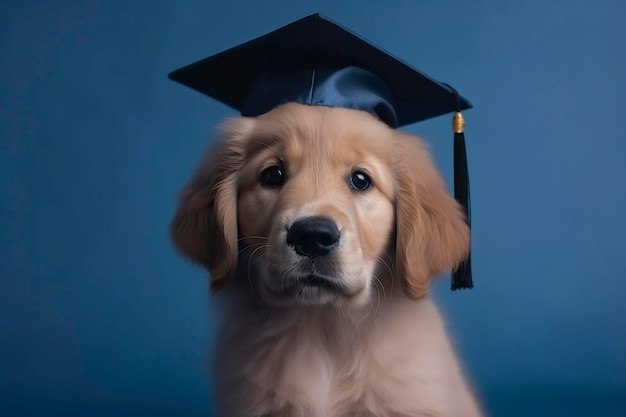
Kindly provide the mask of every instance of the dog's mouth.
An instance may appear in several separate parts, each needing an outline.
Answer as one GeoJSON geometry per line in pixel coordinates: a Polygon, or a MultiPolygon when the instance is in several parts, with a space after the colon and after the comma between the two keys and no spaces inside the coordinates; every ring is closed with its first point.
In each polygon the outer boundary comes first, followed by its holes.
{"type": "Polygon", "coordinates": [[[356,296],[362,290],[353,291],[346,286],[338,282],[334,279],[318,273],[312,273],[305,276],[293,279],[290,283],[279,288],[272,288],[268,286],[268,290],[271,296],[282,298],[288,298],[310,299],[320,297],[325,293],[333,294],[349,298],[356,296]]]}

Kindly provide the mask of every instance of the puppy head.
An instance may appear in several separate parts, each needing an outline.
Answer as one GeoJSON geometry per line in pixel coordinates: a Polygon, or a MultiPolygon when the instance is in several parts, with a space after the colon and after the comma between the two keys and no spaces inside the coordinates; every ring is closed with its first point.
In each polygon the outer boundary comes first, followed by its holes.
{"type": "Polygon", "coordinates": [[[334,303],[362,305],[369,300],[375,282],[390,269],[384,257],[391,255],[395,260],[395,280],[401,280],[407,295],[415,299],[426,295],[430,278],[461,261],[469,246],[469,233],[456,202],[450,197],[420,140],[391,129],[365,112],[295,104],[287,104],[255,119],[245,118],[234,119],[225,125],[223,139],[205,159],[183,193],[180,206],[171,226],[172,239],[183,253],[210,270],[212,288],[216,289],[231,276],[233,282],[242,281],[265,301],[277,305],[297,303],[311,305],[334,303]]]}

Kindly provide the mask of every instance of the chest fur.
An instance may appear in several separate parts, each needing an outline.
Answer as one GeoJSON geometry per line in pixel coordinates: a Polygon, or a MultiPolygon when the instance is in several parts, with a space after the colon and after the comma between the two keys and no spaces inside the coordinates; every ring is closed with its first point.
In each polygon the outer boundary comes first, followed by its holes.
{"type": "MultiPolygon", "coordinates": [[[[309,319],[294,320],[291,325],[247,328],[228,334],[228,348],[222,349],[217,365],[219,385],[226,390],[217,399],[239,409],[222,415],[237,415],[309,417],[326,416],[399,416],[404,414],[393,412],[399,406],[406,410],[408,401],[419,395],[427,399],[436,397],[436,383],[424,388],[421,393],[412,392],[414,387],[409,381],[429,379],[428,374],[433,363],[423,365],[420,376],[419,365],[415,360],[416,346],[408,349],[400,345],[411,343],[403,337],[390,334],[389,328],[379,328],[374,324],[359,326],[348,321],[328,322],[309,319]]],[[[417,410],[411,415],[420,415],[417,410]]]]}

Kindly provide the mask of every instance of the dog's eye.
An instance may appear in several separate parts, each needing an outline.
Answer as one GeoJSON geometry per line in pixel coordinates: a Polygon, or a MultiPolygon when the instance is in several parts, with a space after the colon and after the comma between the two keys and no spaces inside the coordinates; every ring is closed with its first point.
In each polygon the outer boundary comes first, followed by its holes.
{"type": "Polygon", "coordinates": [[[371,181],[369,177],[363,173],[358,171],[353,173],[349,180],[349,184],[351,188],[355,190],[362,191],[367,189],[371,186],[371,181]]]}
{"type": "Polygon", "coordinates": [[[285,175],[284,171],[281,167],[277,166],[273,166],[266,169],[261,173],[260,180],[261,184],[265,186],[272,187],[279,187],[283,185],[285,181],[285,175]]]}

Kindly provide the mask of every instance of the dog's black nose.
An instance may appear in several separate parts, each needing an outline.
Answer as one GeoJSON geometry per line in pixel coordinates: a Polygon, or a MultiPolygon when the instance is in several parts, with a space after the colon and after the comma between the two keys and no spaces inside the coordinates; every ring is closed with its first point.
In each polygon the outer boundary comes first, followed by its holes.
{"type": "Polygon", "coordinates": [[[326,255],[332,251],[339,243],[340,232],[337,226],[334,222],[327,218],[321,217],[309,217],[297,221],[292,224],[287,233],[287,244],[294,248],[295,252],[302,256],[306,256],[312,258],[326,255]]]}

